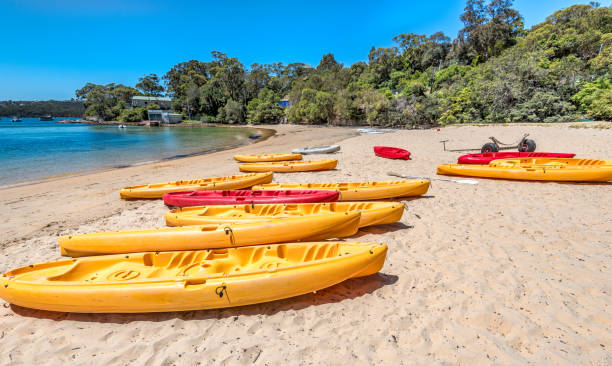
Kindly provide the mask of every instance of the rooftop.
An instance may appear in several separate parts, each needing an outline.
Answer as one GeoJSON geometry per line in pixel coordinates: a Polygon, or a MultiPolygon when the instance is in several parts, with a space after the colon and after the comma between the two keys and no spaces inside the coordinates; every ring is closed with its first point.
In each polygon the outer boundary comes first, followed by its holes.
{"type": "Polygon", "coordinates": [[[165,101],[170,102],[172,101],[171,98],[167,97],[163,97],[147,96],[134,96],[133,95],[132,100],[138,100],[157,101],[165,101]]]}

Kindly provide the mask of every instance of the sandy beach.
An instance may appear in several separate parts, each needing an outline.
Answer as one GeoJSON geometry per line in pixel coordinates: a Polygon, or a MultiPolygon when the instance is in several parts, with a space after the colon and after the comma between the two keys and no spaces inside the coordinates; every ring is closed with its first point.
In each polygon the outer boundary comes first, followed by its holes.
{"type": "MultiPolygon", "coordinates": [[[[612,365],[612,183],[591,184],[518,182],[479,179],[477,185],[433,181],[427,196],[406,200],[407,208],[400,223],[365,228],[349,240],[386,242],[390,248],[386,263],[380,274],[348,281],[322,291],[270,303],[218,310],[147,314],[75,314],[38,311],[5,304],[0,310],[0,364],[211,365],[249,364],[262,365],[315,364],[389,365],[438,364],[527,364],[612,365]]],[[[444,152],[439,141],[449,139],[448,148],[479,147],[492,135],[505,142],[516,142],[524,132],[537,142],[537,151],[577,153],[577,157],[612,159],[612,129],[570,128],[570,124],[457,126],[426,130],[403,130],[385,134],[358,134],[355,129],[284,125],[268,126],[278,134],[260,143],[211,154],[58,179],[38,184],[0,189],[0,202],[3,208],[0,224],[0,271],[60,258],[57,240],[60,235],[97,231],[163,227],[166,208],[160,201],[120,201],[118,189],[129,185],[238,174],[238,167],[232,156],[239,153],[282,153],[298,147],[339,143],[343,149],[332,157],[340,160],[336,170],[310,173],[275,174],[274,182],[312,182],[394,180],[386,172],[435,177],[436,165],[455,162],[460,153],[444,152]],[[371,149],[378,144],[410,149],[413,161],[396,161],[375,157],[371,149]]],[[[323,160],[331,155],[314,155],[323,160]]]]}

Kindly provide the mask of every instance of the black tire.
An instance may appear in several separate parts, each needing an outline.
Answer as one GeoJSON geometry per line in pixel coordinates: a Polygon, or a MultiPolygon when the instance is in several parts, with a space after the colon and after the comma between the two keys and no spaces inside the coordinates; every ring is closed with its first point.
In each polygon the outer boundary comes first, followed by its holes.
{"type": "Polygon", "coordinates": [[[499,150],[499,149],[498,145],[492,142],[491,142],[483,145],[481,149],[481,153],[485,153],[498,152],[499,150]]]}
{"type": "Polygon", "coordinates": [[[529,139],[525,139],[522,143],[519,143],[518,150],[520,152],[534,152],[536,149],[536,144],[534,140],[529,139]]]}

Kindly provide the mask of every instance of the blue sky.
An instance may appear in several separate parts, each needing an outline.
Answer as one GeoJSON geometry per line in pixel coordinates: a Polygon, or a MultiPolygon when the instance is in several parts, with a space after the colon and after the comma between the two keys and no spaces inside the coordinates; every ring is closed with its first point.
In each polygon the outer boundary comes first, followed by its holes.
{"type": "MultiPolygon", "coordinates": [[[[162,75],[177,63],[194,59],[208,61],[214,49],[239,58],[243,64],[281,62],[303,62],[316,65],[324,54],[332,52],[338,61],[347,65],[366,59],[370,48],[391,46],[394,35],[411,32],[429,34],[441,30],[453,39],[462,25],[459,19],[466,0],[428,1],[407,0],[297,1],[262,1],[102,0],[0,0],[0,30],[3,36],[0,52],[0,100],[26,100],[71,99],[75,90],[88,82],[103,84],[112,82],[134,85],[140,76],[150,73],[162,75]]],[[[587,1],[557,0],[516,0],[514,7],[523,15],[527,27],[539,23],[556,10],[587,1]]]]}

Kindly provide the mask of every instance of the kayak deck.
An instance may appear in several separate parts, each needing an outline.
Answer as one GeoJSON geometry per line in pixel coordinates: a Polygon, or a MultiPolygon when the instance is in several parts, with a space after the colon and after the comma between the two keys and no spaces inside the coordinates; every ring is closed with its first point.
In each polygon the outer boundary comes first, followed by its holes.
{"type": "Polygon", "coordinates": [[[557,158],[520,158],[518,159],[505,159],[495,160],[487,165],[456,164],[440,165],[437,170],[438,174],[514,180],[557,181],[592,182],[608,181],[612,180],[612,160],[557,158]]]}
{"type": "Polygon", "coordinates": [[[350,278],[363,276],[375,273],[383,267],[388,247],[381,243],[314,242],[310,243],[293,243],[210,250],[155,253],[132,253],[128,255],[111,255],[49,262],[18,268],[3,274],[0,278],[0,297],[11,303],[27,307],[45,310],[96,313],[122,313],[176,311],[219,308],[244,305],[275,300],[300,295],[325,288],[350,278]]]}
{"type": "Polygon", "coordinates": [[[400,221],[405,207],[400,203],[394,202],[334,202],[332,203],[271,204],[220,206],[208,206],[180,208],[169,211],[165,216],[167,226],[176,226],[250,222],[316,215],[332,213],[341,213],[355,211],[361,211],[359,227],[387,224],[400,221]]]}

